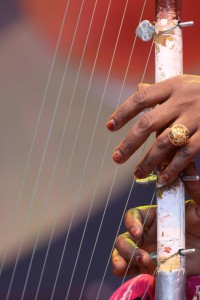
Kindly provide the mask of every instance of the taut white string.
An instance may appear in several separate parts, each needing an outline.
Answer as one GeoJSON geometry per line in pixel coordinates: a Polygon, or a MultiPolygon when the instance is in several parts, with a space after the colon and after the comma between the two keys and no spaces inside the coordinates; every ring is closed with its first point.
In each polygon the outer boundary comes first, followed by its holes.
{"type": "MultiPolygon", "coordinates": [[[[27,284],[32,263],[40,232],[41,231],[39,231],[37,236],[32,255],[30,264],[22,295],[22,300],[24,296],[27,284]]],[[[56,167],[61,147],[62,143],[63,142],[61,142],[58,153],[51,181],[50,182],[48,193],[46,199],[50,198],[49,197],[53,180],[56,167]]],[[[57,108],[58,107],[56,106],[53,117],[47,141],[43,155],[43,159],[44,159],[48,142],[51,132],[57,108]]],[[[32,199],[33,200],[35,197],[35,195],[37,188],[43,163],[43,160],[42,160],[38,174],[32,199]]],[[[89,156],[89,153],[88,155],[81,180],[80,186],[78,192],[77,198],[79,199],[81,189],[83,180],[85,173],[89,156]]],[[[79,251],[77,256],[69,286],[67,293],[66,300],[68,296],[76,267],[77,262],[79,257],[79,251]]],[[[15,271],[17,264],[16,262],[14,269],[14,272],[11,279],[11,283],[8,290],[7,299],[8,299],[10,291],[10,289],[12,285],[12,281],[14,277],[15,271]]],[[[112,184],[107,203],[105,207],[105,212],[107,207],[110,196],[115,181],[116,173],[113,178],[114,179],[112,184]]],[[[93,203],[94,197],[93,197],[91,205],[86,222],[86,224],[84,232],[85,232],[93,203]]],[[[65,75],[65,71],[63,78],[57,101],[57,105],[59,100],[65,75]]],[[[76,85],[78,81],[79,71],[77,76],[72,98],[73,99],[75,91],[76,85]]],[[[110,75],[110,70],[109,72],[109,73],[104,90],[102,100],[104,97],[106,88],[108,81],[109,75],[110,75]]],[[[78,127],[77,133],[73,149],[75,148],[77,138],[79,130],[80,127],[78,127]]],[[[95,129],[93,135],[89,149],[91,149],[94,135],[95,133],[95,129]]],[[[96,130],[96,127],[98,120],[101,108],[101,105],[99,111],[95,127],[96,130]]],[[[84,234],[83,234],[80,245],[79,250],[81,250],[81,247],[84,236],[84,234]]],[[[39,285],[38,287],[40,287],[41,280],[43,275],[43,271],[41,274],[39,285]]],[[[97,179],[94,195],[96,194],[96,189],[98,184],[98,180],[97,179]]],[[[46,200],[44,204],[44,209],[46,208],[48,200],[46,200]]],[[[88,94],[90,87],[90,86],[92,79],[91,79],[88,90],[86,98],[87,99],[88,94]]],[[[31,201],[29,208],[31,210],[33,202],[33,201],[31,201]]],[[[73,221],[73,218],[72,221],[70,225],[68,233],[70,232],[71,225],[73,221]]],[[[103,158],[102,163],[102,167],[104,162],[105,152],[103,158]]],[[[70,168],[70,163],[68,169],[66,178],[67,177],[69,172],[68,172],[70,168]]],[[[20,251],[18,254],[19,254],[17,258],[17,262],[20,255],[20,251]]],[[[63,255],[61,259],[60,265],[61,267],[63,255]]],[[[37,298],[39,290],[38,288],[37,292],[36,297],[37,298]]],[[[73,156],[74,150],[73,152],[72,150],[72,154],[71,159],[73,156]]],[[[23,239],[22,242],[20,249],[21,249],[23,243],[23,239]]],[[[44,269],[45,267],[46,260],[45,258],[44,269]]],[[[52,235],[50,239],[50,243],[51,243],[51,239],[53,235],[52,235]]],[[[130,193],[131,193],[133,187],[132,186],[130,193]]],[[[100,226],[99,231],[100,233],[101,227],[101,226],[100,226]]],[[[111,70],[112,65],[112,61],[110,69],[111,70]]],[[[70,56],[69,54],[68,61],[69,63],[69,58],[70,56]]],[[[113,62],[114,57],[114,55],[112,60],[113,62]]],[[[145,70],[146,72],[146,69],[147,65],[146,65],[145,70]]],[[[66,182],[66,179],[65,182],[64,186],[65,186],[66,182]]],[[[81,298],[82,293],[82,291],[80,296],[81,298]]],[[[109,138],[108,140],[108,145],[109,143],[109,138]]],[[[98,175],[98,179],[99,177],[101,175],[98,175]]],[[[29,218],[29,213],[28,215],[28,220],[29,218]]],[[[71,51],[73,46],[72,44],[71,51]]],[[[95,248],[92,250],[95,251],[95,248]]],[[[83,56],[82,54],[82,58],[83,60],[83,56]]],[[[81,63],[82,65],[82,61],[81,59],[81,63]]],[[[93,77],[93,73],[92,71],[92,75],[93,77]]],[[[49,76],[49,80],[50,82],[50,78],[49,76]]],[[[56,283],[54,286],[56,287],[56,283]]],[[[81,124],[81,120],[80,123],[78,124],[81,124]]],[[[59,275],[59,271],[58,274],[56,275],[59,275]]],[[[69,5],[69,0],[68,3],[69,5]]],[[[84,0],[82,3],[83,4],[84,0]]],[[[128,5],[128,0],[127,3],[128,5]]],[[[77,25],[78,27],[78,22],[77,25]]],[[[75,39],[75,34],[74,37],[75,39]]],[[[80,67],[79,70],[80,72],[80,67]]],[[[94,67],[93,70],[94,72],[94,67]]],[[[63,136],[64,138],[64,133],[63,136]]],[[[64,192],[64,187],[63,189],[64,192]]],[[[67,238],[68,240],[68,235],[67,238]]],[[[59,270],[60,272],[60,267],[59,270]]],[[[84,284],[85,286],[85,281],[84,284]]],[[[83,288],[84,290],[84,285],[83,288]]],[[[107,146],[106,147],[107,150],[107,146]]]]}
{"type": "MultiPolygon", "coordinates": [[[[111,61],[104,88],[99,109],[94,127],[94,128],[87,156],[82,179],[83,178],[85,174],[85,168],[87,164],[90,154],[92,145],[96,130],[102,106],[104,100],[108,82],[110,77],[110,74],[112,67],[118,43],[121,31],[125,16],[128,4],[128,1],[127,1],[124,9],[122,18],[118,33],[111,61]]],[[[69,294],[73,278],[76,268],[78,260],[82,245],[86,230],[91,211],[93,204],[98,184],[101,172],[100,172],[103,166],[105,157],[106,155],[106,151],[104,151],[104,153],[101,165],[96,183],[94,196],[92,198],[85,225],[81,240],[79,247],[78,252],[74,266],[73,270],[66,296],[66,300],[68,299],[69,294]]],[[[110,193],[105,206],[106,207],[107,207],[110,197],[110,193]]],[[[109,136],[108,141],[105,150],[107,150],[109,143],[110,138],[109,136]]],[[[81,180],[81,186],[80,184],[79,190],[81,190],[82,182],[81,180]]],[[[100,224],[99,231],[101,230],[101,226],[100,224]]],[[[116,173],[113,177],[115,178],[116,173]]],[[[78,196],[80,197],[80,192],[78,196]]]]}
{"type": "MultiPolygon", "coordinates": [[[[64,190],[66,185],[71,165],[72,160],[74,153],[74,151],[78,137],[79,132],[84,112],[89,92],[93,77],[94,71],[95,69],[98,56],[102,41],[105,28],[112,0],[110,0],[107,11],[101,35],[100,40],[97,51],[90,78],[89,83],[84,102],[82,111],[77,130],[70,158],[69,163],[64,181],[64,182],[61,194],[61,199],[63,196],[64,190]]],[[[77,206],[79,199],[80,190],[82,185],[83,179],[83,175],[84,175],[87,164],[87,163],[88,158],[84,167],[84,171],[82,176],[81,178],[81,182],[78,191],[74,206],[73,212],[72,215],[68,229],[67,234],[60,261],[57,274],[56,275],[55,281],[51,297],[52,300],[53,298],[58,278],[64,255],[69,235],[73,221],[77,206]]]]}
{"type": "MultiPolygon", "coordinates": [[[[104,210],[102,217],[101,222],[97,235],[94,245],[93,249],[88,266],[84,280],[79,298],[79,300],[81,299],[85,286],[87,278],[90,268],[93,258],[97,243],[101,229],[108,204],[110,198],[111,192],[113,188],[114,182],[117,174],[118,166],[116,168],[116,172],[114,175],[113,179],[114,179],[111,185],[110,191],[109,194],[104,210]]],[[[118,101],[117,106],[118,107],[121,100],[122,95],[129,68],[131,60],[135,46],[136,40],[137,38],[136,35],[133,44],[133,46],[131,50],[131,54],[130,54],[128,63],[124,78],[118,101]]],[[[150,55],[152,47],[151,47],[145,67],[141,82],[143,82],[146,70],[150,55]]],[[[105,153],[106,153],[110,139],[111,135],[110,133],[106,147],[105,153]]],[[[146,2],[145,0],[144,3],[139,23],[141,20],[142,16],[146,2]]],[[[101,172],[101,167],[100,170],[101,172]]]]}

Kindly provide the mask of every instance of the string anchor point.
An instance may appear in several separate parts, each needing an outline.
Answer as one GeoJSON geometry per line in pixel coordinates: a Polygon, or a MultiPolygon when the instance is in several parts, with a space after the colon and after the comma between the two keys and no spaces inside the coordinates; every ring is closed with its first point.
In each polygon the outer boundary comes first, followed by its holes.
{"type": "Polygon", "coordinates": [[[153,36],[155,33],[155,26],[152,25],[150,21],[146,20],[143,20],[138,26],[136,29],[136,35],[142,40],[146,42],[151,40],[153,36]]]}
{"type": "Polygon", "coordinates": [[[138,26],[136,29],[136,34],[141,40],[146,42],[150,41],[153,37],[153,36],[157,36],[165,33],[177,27],[178,25],[180,28],[185,27],[191,26],[195,23],[193,21],[181,22],[181,21],[176,24],[172,27],[165,30],[164,31],[157,34],[156,33],[155,27],[151,22],[147,20],[143,20],[138,26]]]}

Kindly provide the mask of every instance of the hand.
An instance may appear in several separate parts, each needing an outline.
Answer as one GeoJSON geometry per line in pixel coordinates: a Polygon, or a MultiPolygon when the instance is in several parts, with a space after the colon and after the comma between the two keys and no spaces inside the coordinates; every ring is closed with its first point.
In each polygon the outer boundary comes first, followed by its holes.
{"type": "MultiPolygon", "coordinates": [[[[112,255],[112,260],[114,268],[113,273],[118,276],[120,276],[143,273],[153,274],[156,266],[150,259],[149,253],[156,252],[156,206],[146,206],[144,207],[139,207],[131,209],[125,214],[125,225],[127,229],[127,232],[121,235],[116,239],[115,248],[112,255]]],[[[186,248],[196,248],[196,253],[186,256],[186,266],[187,276],[194,275],[200,275],[199,267],[200,263],[200,185],[200,181],[196,181],[192,182],[186,182],[185,184],[188,194],[194,199],[186,202],[186,248]]],[[[196,175],[197,171],[193,162],[186,168],[185,173],[188,175],[196,175]]]]}
{"type": "Polygon", "coordinates": [[[199,99],[200,95],[200,76],[188,75],[182,75],[164,81],[159,83],[148,86],[143,84],[139,85],[138,92],[134,94],[118,109],[114,112],[107,124],[108,130],[115,131],[119,129],[145,109],[154,107],[153,109],[143,114],[129,131],[125,138],[116,149],[113,156],[115,162],[120,163],[124,163],[146,140],[152,132],[163,130],[157,137],[154,143],[137,167],[134,174],[138,178],[144,178],[148,176],[152,170],[162,162],[171,157],[171,161],[167,167],[163,172],[161,178],[162,183],[167,184],[173,181],[191,161],[192,159],[200,153],[200,145],[199,141],[200,137],[200,103],[199,99]],[[170,124],[184,124],[189,130],[190,134],[190,138],[187,144],[181,147],[177,147],[170,143],[168,138],[169,128],[170,124]]]}

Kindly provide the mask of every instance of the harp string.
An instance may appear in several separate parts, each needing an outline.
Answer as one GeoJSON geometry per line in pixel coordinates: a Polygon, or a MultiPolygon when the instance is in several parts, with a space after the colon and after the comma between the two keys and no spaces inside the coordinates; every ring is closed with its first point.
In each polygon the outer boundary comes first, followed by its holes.
{"type": "MultiPolygon", "coordinates": [[[[73,154],[74,152],[72,150],[72,156],[70,160],[71,162],[72,160],[73,154]]],[[[75,143],[74,142],[74,146],[73,149],[75,147],[75,143]]],[[[77,132],[77,137],[78,135],[78,130],[77,132]]],[[[69,172],[69,167],[68,170],[69,172]]],[[[67,173],[69,173],[68,171],[67,173]]],[[[73,94],[74,94],[74,93],[73,92],[73,94]]],[[[87,98],[87,97],[86,96],[86,98],[87,98]]],[[[81,125],[81,122],[80,123],[81,125]]],[[[79,127],[80,127],[80,126],[79,125],[79,127]]],[[[63,188],[63,190],[64,190],[64,189],[63,188]]],[[[30,271],[30,270],[29,269],[29,271],[30,271]]],[[[23,292],[23,294],[24,294],[24,293],[23,292]]],[[[37,294],[38,294],[38,293],[37,292],[37,294]]]]}
{"type": "MultiPolygon", "coordinates": [[[[105,85],[103,90],[103,94],[101,100],[95,124],[87,154],[86,160],[81,178],[80,184],[79,186],[74,208],[70,222],[62,253],[56,278],[51,297],[53,299],[57,282],[61,267],[67,244],[70,232],[74,218],[78,203],[80,200],[80,194],[82,187],[83,180],[86,173],[86,170],[89,159],[92,146],[97,126],[101,110],[105,95],[106,90],[110,75],[115,55],[123,23],[126,11],[128,4],[127,0],[124,10],[121,22],[112,57],[105,85]]],[[[68,297],[76,267],[81,249],[88,222],[90,215],[91,210],[93,205],[95,195],[94,193],[94,197],[92,199],[85,225],[78,252],[70,281],[69,286],[66,297],[66,300],[68,297]]],[[[93,67],[86,95],[85,101],[86,103],[89,92],[95,68],[100,48],[106,25],[107,20],[109,13],[112,0],[109,3],[107,12],[106,17],[101,35],[100,41],[93,66],[93,67]]],[[[100,172],[99,172],[95,187],[95,194],[97,188],[100,176],[100,172]]],[[[106,153],[105,150],[100,169],[102,169],[106,153]]],[[[76,144],[75,143],[72,152],[72,158],[74,153],[74,148],[76,144]]],[[[78,126],[77,134],[78,134],[80,126],[78,126]]],[[[107,150],[109,140],[106,147],[107,150]]],[[[80,121],[79,125],[82,123],[80,121]]]]}
{"type": "MultiPolygon", "coordinates": [[[[100,176],[102,168],[104,163],[105,157],[108,147],[108,145],[110,141],[111,133],[108,138],[107,144],[105,148],[105,150],[102,161],[98,176],[96,183],[94,192],[91,203],[86,220],[85,225],[82,236],[74,266],[70,280],[69,286],[68,287],[67,294],[65,299],[67,300],[69,295],[70,290],[75,272],[80,253],[85,234],[91,211],[95,197],[100,176]]],[[[97,235],[92,252],[92,254],[89,262],[88,267],[79,298],[79,300],[81,299],[89,271],[95,250],[101,229],[106,211],[109,203],[110,198],[113,188],[118,169],[118,167],[117,167],[115,172],[109,193],[103,213],[101,221],[97,235]]],[[[107,83],[109,78],[115,54],[115,51],[117,47],[118,41],[120,35],[121,29],[125,15],[128,3],[128,0],[127,2],[124,11],[121,23],[118,34],[118,36],[115,47],[108,74],[101,102],[102,103],[105,95],[105,91],[107,87],[107,83]]],[[[121,98],[121,97],[129,68],[132,55],[132,54],[134,50],[136,39],[136,35],[135,38],[129,59],[124,78],[117,106],[118,108],[121,98]]],[[[150,56],[153,45],[153,43],[152,43],[148,56],[148,57],[143,74],[141,83],[142,82],[143,82],[150,56]]],[[[141,13],[140,20],[141,20],[145,6],[146,2],[144,0],[143,9],[141,13]]],[[[90,147],[89,146],[88,157],[86,158],[89,158],[90,151],[90,147]]],[[[97,119],[98,121],[100,111],[99,111],[97,119]]],[[[129,201],[127,199],[127,203],[126,208],[127,206],[129,201]]],[[[146,224],[145,223],[146,219],[144,222],[144,226],[146,224]]],[[[153,198],[152,197],[151,204],[153,200],[153,198]]],[[[91,147],[92,142],[92,140],[90,145],[91,147]]],[[[96,128],[96,123],[95,125],[95,130],[96,128]]],[[[133,187],[132,185],[131,192],[133,187]]],[[[95,135],[95,131],[94,129],[94,133],[95,135]]]]}
{"type": "MultiPolygon", "coordinates": [[[[31,267],[30,267],[30,270],[28,271],[28,275],[26,280],[26,282],[24,287],[24,290],[23,290],[23,296],[24,296],[25,290],[26,289],[26,285],[28,281],[29,273],[31,269],[31,267]]],[[[82,179],[81,179],[80,190],[81,190],[81,186],[82,186],[82,180],[83,180],[83,177],[82,177],[82,179]]],[[[114,181],[113,181],[113,185],[115,180],[115,178],[116,176],[114,175],[114,181]]],[[[103,166],[103,161],[102,161],[102,166],[103,166]]],[[[39,178],[37,179],[39,183],[39,178]]],[[[73,280],[73,277],[72,277],[71,281],[73,280]]],[[[12,280],[13,280],[14,277],[14,274],[12,280]]],[[[98,185],[98,181],[97,181],[97,185],[98,185]]],[[[77,261],[78,261],[78,257],[77,257],[77,261]]],[[[11,289],[12,283],[10,287],[11,289]]],[[[70,286],[69,286],[69,290],[70,290],[70,286]]],[[[34,249],[37,247],[35,246],[34,249]]],[[[69,1],[68,1],[68,4],[69,4],[69,1]]],[[[113,58],[112,61],[113,61],[114,57],[113,58]]],[[[67,174],[70,172],[67,172],[67,174]]],[[[37,186],[36,186],[36,189],[37,189],[37,186]]],[[[93,249],[95,251],[95,248],[93,249]]],[[[74,269],[74,272],[75,272],[75,269],[74,269]]],[[[86,167],[84,169],[86,169],[86,167]]],[[[40,291],[38,290],[38,292],[40,291]]],[[[54,296],[52,295],[52,297],[54,296]]],[[[127,3],[128,3],[128,0],[127,3]]],[[[68,177],[68,174],[67,177],[68,177]]],[[[65,187],[65,184],[64,184],[65,187]]],[[[63,189],[64,192],[64,189],[63,189]]],[[[78,196],[79,199],[79,196],[78,196]]],[[[61,263],[62,263],[62,260],[61,263]]],[[[32,262],[31,262],[32,265],[32,262]]],[[[75,268],[76,268],[76,265],[75,268]]],[[[69,168],[68,169],[69,170],[69,168]]],[[[83,176],[85,176],[83,175],[83,176]]],[[[111,189],[112,190],[112,188],[111,189]]],[[[88,218],[89,219],[89,217],[88,218]]],[[[80,248],[81,249],[81,247],[80,248]]],[[[31,260],[32,261],[32,259],[31,260]]],[[[44,266],[45,267],[45,265],[44,266]]],[[[59,273],[58,274],[59,275],[59,273]]],[[[70,285],[72,285],[70,284],[70,285]]],[[[70,293],[68,292],[68,293],[70,293]]],[[[9,296],[9,294],[8,295],[9,296]]],[[[72,49],[72,48],[71,48],[72,49]]],[[[78,80],[78,79],[77,79],[78,80]]],[[[90,82],[91,83],[91,82],[90,82]]],[[[61,89],[62,89],[62,88],[61,89]]],[[[104,96],[103,96],[104,97],[104,96]]],[[[56,112],[55,112],[56,113],[56,112]]],[[[98,119],[98,118],[97,118],[98,119]]],[[[78,131],[77,131],[78,132],[78,131]]],[[[109,143],[109,142],[108,142],[109,143]]],[[[92,145],[92,144],[91,144],[92,145]]],[[[74,146],[75,147],[75,146],[74,146]]],[[[103,160],[104,160],[104,159],[103,160]]],[[[41,167],[42,168],[42,167],[41,167]]],[[[37,183],[37,182],[36,182],[37,183]]],[[[96,193],[96,192],[95,192],[96,193]]],[[[35,196],[34,196],[35,197],[35,196]]],[[[71,228],[71,227],[70,227],[71,228]]],[[[70,232],[70,231],[69,231],[70,232]]],[[[68,239],[68,238],[67,239],[68,239]]],[[[35,251],[35,250],[34,251],[35,251]]],[[[34,253],[34,252],[33,252],[34,253]]],[[[64,253],[63,253],[64,254],[64,253]]],[[[34,254],[33,254],[34,255],[34,254]]],[[[32,258],[33,258],[33,257],[32,258]]],[[[62,257],[63,258],[63,257],[62,257]]],[[[61,264],[60,264],[61,265],[61,264]]],[[[16,268],[16,267],[15,267],[16,268]]],[[[10,293],[10,292],[9,292],[10,293]]],[[[67,296],[68,296],[68,295],[67,296]]]]}
{"type": "MultiPolygon", "coordinates": [[[[51,179],[51,183],[49,187],[48,197],[50,194],[53,181],[58,160],[60,155],[61,149],[63,143],[69,117],[77,85],[85,53],[91,28],[98,0],[97,2],[96,0],[94,7],[86,39],[79,66],[71,98],[69,108],[68,110],[64,127],[59,148],[54,166],[54,169],[53,174],[51,179]]],[[[55,230],[59,215],[59,210],[58,210],[55,215],[54,223],[53,224],[52,229],[45,256],[39,281],[36,293],[36,295],[35,299],[39,298],[38,297],[39,292],[41,283],[45,268],[51,244],[55,230]]],[[[70,168],[74,153],[74,150],[78,136],[79,129],[81,125],[82,117],[83,117],[84,109],[83,109],[79,124],[77,131],[77,133],[74,144],[69,163],[65,177],[64,183],[62,188],[61,191],[59,199],[59,204],[63,199],[63,195],[67,181],[70,169],[70,168]]],[[[106,19],[107,21],[108,14],[109,8],[110,10],[110,4],[109,6],[105,20],[106,19]]],[[[75,208],[72,214],[72,216],[74,216],[75,212],[75,208]]],[[[87,98],[86,96],[84,108],[85,107],[87,98]]],[[[71,227],[71,221],[70,223],[70,229],[71,227]]],[[[89,86],[88,88],[88,93],[89,91],[89,86]]],[[[73,220],[73,217],[72,218],[71,220],[73,220]]],[[[101,39],[102,41],[102,36],[101,39]]]]}
{"type": "MultiPolygon", "coordinates": [[[[74,268],[70,282],[69,288],[67,294],[66,299],[67,299],[71,285],[73,279],[74,271],[75,273],[76,263],[77,263],[79,254],[78,254],[77,259],[75,263],[75,268],[74,268]]],[[[62,261],[64,254],[66,246],[66,243],[65,244],[63,254],[61,257],[61,261],[60,266],[62,265],[62,261]]],[[[89,147],[88,156],[86,160],[86,164],[87,166],[88,157],[89,159],[90,149],[92,147],[89,147]]],[[[80,253],[80,249],[81,249],[82,242],[81,242],[78,253],[79,253],[80,253]]],[[[54,288],[51,298],[52,299],[53,297],[55,288],[54,288]]],[[[55,286],[56,288],[56,284],[58,276],[56,276],[55,286]]],[[[83,241],[84,235],[83,233],[82,241],[83,241]]],[[[93,137],[92,140],[90,145],[92,145],[93,137]]],[[[70,229],[70,227],[68,233],[69,236],[70,229]]],[[[82,179],[81,181],[81,183],[80,188],[82,184],[82,179]]],[[[113,54],[113,58],[112,60],[113,62],[114,56],[113,54]]],[[[68,240],[68,235],[67,237],[66,241],[68,240]]],[[[93,136],[94,136],[95,132],[95,129],[94,132],[93,136]]],[[[86,226],[84,231],[85,233],[86,228],[86,226]]],[[[81,195],[78,195],[78,199],[79,197],[81,195]]],[[[111,68],[112,66],[112,62],[111,63],[111,68]]],[[[83,177],[85,172],[84,170],[83,177]]],[[[97,120],[98,122],[98,118],[97,116],[97,120]]],[[[87,223],[86,221],[86,225],[87,227],[87,223]]],[[[60,272],[60,268],[59,266],[59,270],[60,272]]],[[[107,79],[106,83],[108,81],[107,79]]],[[[108,77],[109,79],[109,74],[108,77]]],[[[106,90],[106,85],[105,88],[106,90]]],[[[59,276],[59,271],[58,274],[59,276]]],[[[106,93],[102,93],[104,94],[106,93]]],[[[103,96],[104,99],[104,95],[103,96]]],[[[128,2],[127,3],[128,5],[128,2]]],[[[107,86],[107,83],[106,84],[107,86]]],[[[98,115],[99,117],[99,114],[98,115]]],[[[95,127],[96,129],[96,126],[95,127]]],[[[85,168],[84,169],[85,171],[85,168]]],[[[88,217],[89,219],[89,216],[88,217]]]]}
{"type": "Polygon", "coordinates": [[[8,237],[5,243],[5,249],[1,263],[0,270],[0,278],[2,273],[6,259],[9,246],[11,239],[12,239],[14,227],[16,223],[20,205],[22,199],[22,195],[27,175],[30,165],[31,158],[32,156],[33,150],[38,132],[44,106],[46,101],[47,93],[50,83],[57,55],[64,26],[70,2],[70,0],[67,0],[66,6],[64,12],[57,41],[50,68],[49,73],[42,100],[41,105],[36,124],[32,141],[27,160],[25,167],[20,185],[19,191],[11,219],[11,224],[9,228],[8,237]]]}
{"type": "MultiPolygon", "coordinates": [[[[45,157],[47,148],[52,130],[58,106],[60,99],[61,91],[63,86],[64,80],[66,74],[74,43],[82,11],[85,0],[83,0],[80,9],[76,25],[73,36],[72,41],[67,59],[63,76],[61,83],[59,92],[54,110],[52,119],[48,133],[43,153],[36,180],[32,197],[28,209],[27,215],[25,221],[24,231],[23,232],[22,237],[15,262],[6,298],[6,300],[9,298],[14,278],[17,266],[21,252],[25,239],[26,232],[28,225],[32,209],[34,202],[37,189],[45,157]]],[[[62,22],[56,47],[47,83],[38,119],[34,136],[27,164],[26,163],[25,175],[23,179],[23,184],[20,190],[20,200],[21,198],[23,189],[30,162],[32,152],[35,141],[38,131],[42,113],[44,105],[46,98],[47,92],[55,63],[55,61],[59,46],[66,18],[69,5],[69,1],[68,0],[65,10],[64,16],[62,22]]]]}
{"type": "MultiPolygon", "coordinates": [[[[71,279],[70,285],[69,288],[70,288],[73,277],[71,279]]],[[[54,295],[54,290],[52,295],[51,300],[53,298],[53,295],[54,295]]],[[[68,290],[67,297],[68,297],[69,290],[68,290]]],[[[63,255],[62,255],[61,260],[62,260],[63,257],[63,255]]],[[[68,232],[70,231],[70,227],[68,232]]],[[[62,261],[61,262],[60,267],[62,263],[62,261]]],[[[79,258],[77,257],[77,259],[79,258]]],[[[75,273],[73,272],[73,274],[75,273]]],[[[87,162],[87,159],[86,159],[87,162]]],[[[114,57],[114,56],[113,56],[114,57]]],[[[98,118],[97,119],[98,119],[98,118]]],[[[89,151],[90,152],[90,151],[89,151]]],[[[88,157],[89,157],[89,156],[88,157]]],[[[65,247],[64,247],[65,248],[65,247]]],[[[81,249],[81,248],[80,248],[81,249]]],[[[77,261],[76,261],[77,262],[77,261]]],[[[75,270],[75,269],[74,270],[75,270]]],[[[56,280],[57,281],[57,280],[56,280]]],[[[56,286],[56,285],[55,286],[56,286]]],[[[55,290],[55,289],[54,289],[55,290]]]]}
{"type": "MultiPolygon", "coordinates": [[[[105,85],[104,87],[100,105],[99,110],[97,114],[96,122],[94,128],[91,140],[88,151],[88,154],[86,159],[86,163],[84,167],[84,171],[83,172],[79,189],[78,199],[80,199],[80,193],[82,185],[83,179],[86,173],[85,172],[86,168],[89,158],[94,138],[96,131],[97,125],[99,118],[102,106],[105,96],[105,94],[110,76],[111,71],[119,39],[127,8],[128,4],[127,0],[124,10],[116,41],[112,57],[107,76],[105,85]]],[[[70,280],[65,300],[69,299],[68,298],[71,286],[75,272],[81,249],[88,223],[96,194],[97,189],[99,182],[101,171],[103,167],[110,139],[110,134],[108,137],[107,145],[106,145],[100,168],[96,182],[94,193],[89,209],[85,224],[78,251],[74,266],[70,280]]],[[[110,197],[110,192],[105,206],[105,213],[110,197]]],[[[101,230],[102,221],[97,235],[98,236],[101,230]]],[[[110,1],[108,11],[109,13],[109,9],[112,1],[110,1]]],[[[115,171],[114,178],[115,178],[117,173],[115,171]]],[[[65,251],[66,246],[63,250],[65,251]]],[[[104,29],[102,32],[103,33],[104,29]]],[[[98,57],[98,52],[97,55],[98,57]]],[[[114,180],[113,183],[114,185],[114,180]]],[[[62,265],[62,260],[61,263],[62,265]]]]}

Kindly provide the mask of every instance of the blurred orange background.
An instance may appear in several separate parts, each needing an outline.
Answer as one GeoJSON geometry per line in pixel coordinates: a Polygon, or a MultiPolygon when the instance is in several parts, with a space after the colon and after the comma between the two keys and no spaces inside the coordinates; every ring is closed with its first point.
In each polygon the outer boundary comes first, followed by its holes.
{"type": "MultiPolygon", "coordinates": [[[[32,20],[49,40],[53,50],[58,38],[67,0],[38,1],[30,1],[22,1],[24,11],[32,18],[32,20]]],[[[127,65],[135,36],[135,30],[139,21],[144,2],[140,0],[130,0],[128,3],[114,60],[112,70],[112,75],[123,78],[127,65]]],[[[192,1],[182,0],[182,21],[189,21],[193,19],[195,26],[183,29],[184,45],[184,67],[185,73],[198,72],[200,56],[199,51],[200,42],[198,37],[200,28],[199,23],[199,15],[200,5],[198,1],[192,1]]],[[[98,69],[105,72],[109,67],[126,3],[126,0],[112,1],[109,11],[108,17],[98,57],[97,64],[98,69]]],[[[91,30],[84,59],[84,63],[89,69],[94,61],[99,42],[100,37],[108,8],[109,0],[98,1],[96,8],[91,30]]],[[[87,0],[84,3],[76,36],[73,48],[73,58],[77,60],[81,57],[92,14],[94,7],[95,1],[87,0]]],[[[70,1],[63,31],[60,50],[64,56],[68,53],[72,40],[74,31],[77,23],[77,19],[82,2],[81,0],[70,1]]],[[[140,80],[144,67],[144,63],[149,51],[149,45],[141,41],[137,41],[135,49],[131,60],[130,69],[130,75],[127,80],[140,80]]],[[[147,19],[153,23],[155,21],[154,10],[154,0],[148,0],[145,6],[142,20],[147,19]]],[[[153,78],[154,71],[153,68],[153,58],[148,68],[147,78],[153,78]]]]}

